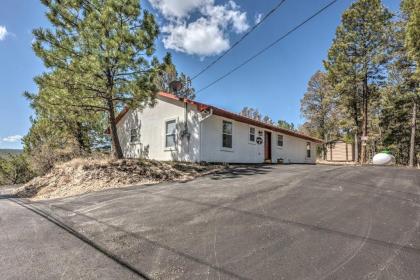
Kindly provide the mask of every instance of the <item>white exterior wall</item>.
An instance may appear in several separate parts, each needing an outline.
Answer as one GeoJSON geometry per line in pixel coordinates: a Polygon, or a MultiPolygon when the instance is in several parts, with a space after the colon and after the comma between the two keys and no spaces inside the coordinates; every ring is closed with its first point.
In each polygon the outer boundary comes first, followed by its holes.
{"type": "Polygon", "coordinates": [[[202,121],[201,128],[201,160],[208,162],[248,163],[260,163],[264,161],[264,145],[257,145],[259,144],[249,142],[249,129],[250,125],[214,115],[202,121]],[[222,147],[222,131],[223,119],[232,123],[232,149],[222,147]]]}
{"type": "Polygon", "coordinates": [[[180,134],[184,128],[185,110],[183,102],[171,100],[160,97],[154,107],[134,110],[129,110],[122,119],[118,122],[117,127],[118,133],[124,156],[128,158],[136,158],[143,157],[158,160],[167,160],[188,161],[199,162],[199,126],[198,122],[199,114],[194,106],[188,104],[188,128],[191,135],[188,143],[187,137],[181,138],[180,134]],[[176,119],[176,144],[175,148],[169,149],[165,148],[165,121],[176,119]],[[134,143],[130,143],[130,137],[131,129],[140,129],[140,138],[138,142],[134,143]]]}
{"type": "Polygon", "coordinates": [[[202,122],[201,127],[201,161],[212,162],[250,163],[260,163],[264,162],[264,143],[260,145],[249,141],[249,127],[256,127],[256,137],[259,136],[264,139],[264,131],[271,131],[271,148],[272,162],[276,162],[281,158],[284,163],[315,163],[316,157],[316,143],[311,142],[311,158],[306,158],[306,148],[307,140],[283,134],[273,131],[214,115],[202,122]],[[232,133],[233,137],[232,142],[232,149],[222,147],[222,131],[223,119],[233,123],[232,133]],[[283,147],[277,147],[277,134],[283,135],[283,147]],[[263,135],[258,135],[260,131],[263,135]]]}
{"type": "Polygon", "coordinates": [[[271,131],[272,163],[281,158],[284,163],[315,163],[316,157],[316,143],[311,142],[311,158],[306,158],[306,146],[307,140],[283,134],[283,147],[277,147],[277,137],[279,133],[215,115],[203,118],[194,105],[188,105],[188,128],[191,135],[189,141],[185,137],[181,138],[180,134],[184,127],[185,110],[183,102],[169,99],[158,96],[156,105],[151,108],[138,109],[127,112],[117,125],[118,133],[124,156],[128,158],[138,158],[143,157],[158,160],[170,160],[200,162],[255,163],[264,163],[264,144],[249,141],[249,127],[255,127],[257,138],[262,132],[261,136],[264,140],[264,131],[271,131]],[[176,119],[176,146],[172,149],[165,148],[165,121],[176,119]],[[223,119],[233,123],[232,149],[222,148],[222,129],[223,119]],[[135,128],[139,130],[140,137],[138,142],[130,144],[130,131],[135,128]]]}
{"type": "Polygon", "coordinates": [[[317,143],[296,137],[291,136],[282,134],[283,136],[283,147],[277,147],[277,135],[282,133],[272,132],[272,154],[273,162],[277,162],[277,158],[278,159],[282,158],[284,163],[316,163],[316,147],[317,143]],[[306,157],[307,153],[306,146],[307,142],[311,142],[311,157],[309,158],[306,157]]]}

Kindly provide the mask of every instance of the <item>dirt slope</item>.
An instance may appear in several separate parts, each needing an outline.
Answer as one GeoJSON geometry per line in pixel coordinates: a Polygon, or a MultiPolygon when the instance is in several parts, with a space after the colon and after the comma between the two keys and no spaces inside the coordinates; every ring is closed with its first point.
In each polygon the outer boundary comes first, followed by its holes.
{"type": "Polygon", "coordinates": [[[140,185],[170,181],[190,180],[196,177],[218,171],[224,167],[217,165],[200,165],[191,163],[171,162],[163,162],[148,160],[126,159],[122,160],[102,159],[85,158],[83,159],[74,159],[68,162],[57,165],[50,172],[43,176],[37,177],[16,190],[16,195],[22,197],[27,197],[37,200],[71,196],[84,193],[133,185],[140,185]]]}

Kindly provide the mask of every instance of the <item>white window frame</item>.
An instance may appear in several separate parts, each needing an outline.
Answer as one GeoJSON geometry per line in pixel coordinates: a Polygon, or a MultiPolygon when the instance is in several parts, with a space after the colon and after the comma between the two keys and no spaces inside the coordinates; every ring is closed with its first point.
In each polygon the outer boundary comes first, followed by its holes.
{"type": "Polygon", "coordinates": [[[164,134],[163,132],[164,137],[163,142],[164,150],[168,151],[172,151],[176,149],[177,143],[177,125],[178,123],[177,118],[169,118],[171,119],[166,119],[164,122],[164,134]],[[175,124],[175,132],[170,134],[167,133],[167,124],[171,122],[174,122],[175,124]],[[169,135],[174,135],[174,146],[167,146],[167,136],[171,136],[169,135]]]}
{"type": "Polygon", "coordinates": [[[257,143],[256,142],[257,135],[257,131],[256,127],[250,126],[249,127],[248,142],[248,143],[253,144],[257,143]],[[255,136],[254,137],[254,140],[251,140],[251,135],[255,136]],[[251,131],[253,128],[254,132],[252,135],[251,131]]]}
{"type": "Polygon", "coordinates": [[[284,146],[284,135],[280,134],[277,134],[277,140],[276,144],[278,148],[283,148],[284,146]],[[279,145],[279,139],[280,135],[282,139],[281,143],[282,141],[282,145],[279,145]]]}
{"type": "Polygon", "coordinates": [[[222,136],[221,138],[222,142],[221,144],[222,150],[232,151],[233,149],[233,122],[229,120],[222,120],[222,136]],[[231,147],[225,147],[223,141],[223,136],[226,134],[231,136],[231,147]],[[223,127],[225,122],[231,124],[231,134],[224,133],[223,127]]]}

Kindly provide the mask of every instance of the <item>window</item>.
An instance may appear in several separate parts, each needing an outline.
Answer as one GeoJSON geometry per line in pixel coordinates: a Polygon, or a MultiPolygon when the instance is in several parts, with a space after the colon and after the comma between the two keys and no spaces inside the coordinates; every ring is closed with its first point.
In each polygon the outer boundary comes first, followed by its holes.
{"type": "Polygon", "coordinates": [[[232,123],[227,121],[223,121],[223,142],[222,146],[225,148],[232,148],[232,123]]]}
{"type": "Polygon", "coordinates": [[[309,142],[307,142],[306,146],[307,154],[307,158],[310,158],[311,156],[311,143],[309,142]]]}
{"type": "Polygon", "coordinates": [[[277,146],[279,147],[283,147],[283,135],[277,135],[277,146]]]}
{"type": "Polygon", "coordinates": [[[165,146],[166,148],[170,148],[175,147],[176,133],[176,122],[175,120],[165,121],[165,146]]]}
{"type": "Polygon", "coordinates": [[[131,129],[130,134],[130,143],[134,143],[139,142],[139,130],[137,129],[131,129]]]}
{"type": "Polygon", "coordinates": [[[254,127],[250,127],[249,134],[249,141],[251,142],[255,142],[255,129],[254,127]]]}

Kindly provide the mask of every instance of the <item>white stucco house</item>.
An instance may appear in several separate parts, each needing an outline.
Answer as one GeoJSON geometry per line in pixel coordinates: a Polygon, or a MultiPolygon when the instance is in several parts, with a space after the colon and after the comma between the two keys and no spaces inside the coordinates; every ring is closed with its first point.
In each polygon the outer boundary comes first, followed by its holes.
{"type": "Polygon", "coordinates": [[[117,129],[124,155],[128,158],[139,158],[143,157],[158,160],[169,160],[199,162],[254,163],[272,162],[299,163],[315,163],[316,157],[316,146],[323,141],[297,132],[270,125],[209,105],[186,99],[181,99],[172,94],[160,92],[157,96],[157,101],[154,107],[139,109],[125,109],[117,116],[117,129]]]}

